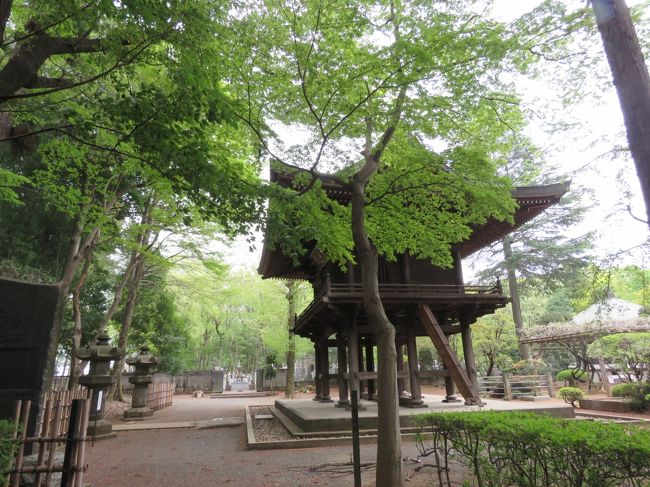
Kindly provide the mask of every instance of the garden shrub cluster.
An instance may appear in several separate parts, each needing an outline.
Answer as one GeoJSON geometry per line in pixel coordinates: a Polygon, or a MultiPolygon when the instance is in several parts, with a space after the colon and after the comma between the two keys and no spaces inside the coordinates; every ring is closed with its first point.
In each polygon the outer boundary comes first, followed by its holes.
{"type": "Polygon", "coordinates": [[[17,444],[16,440],[13,439],[14,427],[13,422],[6,420],[0,420],[0,485],[4,485],[5,477],[4,471],[10,467],[17,444]]]}
{"type": "Polygon", "coordinates": [[[631,383],[618,384],[612,387],[611,392],[613,397],[624,397],[630,399],[630,406],[632,410],[641,412],[650,409],[650,383],[644,382],[633,382],[631,383]]]}
{"type": "Polygon", "coordinates": [[[576,381],[581,382],[586,382],[588,374],[582,370],[576,369],[566,369],[557,373],[556,378],[558,381],[562,381],[567,382],[572,385],[574,385],[576,381]]]}
{"type": "Polygon", "coordinates": [[[636,427],[627,428],[621,425],[558,419],[532,413],[486,412],[475,413],[434,413],[418,416],[420,431],[417,442],[421,457],[432,459],[431,467],[436,471],[439,485],[447,487],[457,483],[449,472],[461,468],[472,475],[472,484],[481,487],[513,486],[530,487],[598,486],[602,487],[647,485],[650,480],[650,432],[636,427]]]}
{"type": "Polygon", "coordinates": [[[584,395],[581,389],[574,387],[562,387],[558,392],[559,397],[563,399],[567,404],[571,404],[574,407],[576,407],[575,402],[584,398],[584,395]]]}

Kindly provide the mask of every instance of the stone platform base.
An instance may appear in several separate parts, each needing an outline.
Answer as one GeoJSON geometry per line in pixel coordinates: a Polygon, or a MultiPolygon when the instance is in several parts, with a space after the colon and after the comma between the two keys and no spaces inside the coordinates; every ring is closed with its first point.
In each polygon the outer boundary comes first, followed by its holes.
{"type": "MultiPolygon", "coordinates": [[[[295,434],[300,435],[310,435],[335,432],[349,432],[351,428],[351,416],[349,411],[331,404],[315,402],[309,399],[297,399],[291,400],[279,399],[275,401],[275,409],[295,425],[295,434]]],[[[443,403],[444,396],[426,396],[424,402],[426,409],[403,406],[399,408],[400,424],[403,431],[414,426],[413,416],[429,412],[475,412],[481,410],[518,411],[527,411],[539,413],[545,413],[555,417],[568,418],[575,418],[574,411],[570,405],[554,402],[540,402],[524,403],[516,401],[490,400],[484,400],[485,405],[482,409],[477,406],[467,406],[462,403],[443,403]]],[[[361,401],[361,408],[359,412],[359,429],[372,431],[377,429],[378,406],[376,402],[366,401],[361,401]]]]}

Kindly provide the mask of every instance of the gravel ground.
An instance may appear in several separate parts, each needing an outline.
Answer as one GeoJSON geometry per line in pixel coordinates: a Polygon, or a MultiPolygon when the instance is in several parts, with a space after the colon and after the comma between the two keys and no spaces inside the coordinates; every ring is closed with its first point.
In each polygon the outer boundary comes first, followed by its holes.
{"type": "Polygon", "coordinates": [[[292,436],[284,426],[272,413],[270,406],[250,406],[250,411],[253,427],[254,434],[257,441],[268,441],[289,440],[294,438],[292,436]],[[256,419],[256,415],[271,415],[273,419],[256,419]]]}

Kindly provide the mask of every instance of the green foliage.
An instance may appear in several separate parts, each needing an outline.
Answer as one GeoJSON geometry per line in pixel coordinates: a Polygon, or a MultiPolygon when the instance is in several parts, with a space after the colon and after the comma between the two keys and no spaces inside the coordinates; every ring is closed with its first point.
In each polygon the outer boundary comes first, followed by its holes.
{"type": "Polygon", "coordinates": [[[565,403],[570,404],[574,407],[576,407],[575,402],[584,398],[584,394],[579,388],[571,387],[562,387],[558,392],[559,397],[563,399],[565,403]]]}
{"type": "Polygon", "coordinates": [[[650,468],[646,462],[650,451],[650,432],[636,427],[627,428],[617,424],[557,419],[531,413],[511,413],[487,411],[478,413],[433,413],[419,416],[420,432],[417,443],[420,454],[433,460],[438,473],[439,485],[450,486],[455,485],[445,473],[459,465],[471,472],[472,485],[485,486],[539,486],[558,487],[584,485],[606,487],[624,485],[645,485],[650,479],[650,468]]]}
{"type": "Polygon", "coordinates": [[[650,361],[650,332],[637,332],[633,333],[621,333],[605,336],[598,339],[589,345],[587,352],[590,357],[597,358],[604,358],[613,362],[618,371],[623,373],[626,377],[628,381],[641,380],[643,376],[643,371],[646,370],[650,361]]]}
{"type": "Polygon", "coordinates": [[[511,368],[507,371],[513,375],[541,375],[547,373],[549,370],[548,365],[544,362],[540,360],[536,359],[530,359],[526,360],[522,360],[513,364],[511,368]]]}
{"type": "Polygon", "coordinates": [[[513,364],[513,360],[517,355],[517,344],[512,317],[509,309],[500,309],[493,314],[480,318],[476,324],[472,326],[472,333],[477,365],[481,373],[488,375],[492,375],[496,366],[502,371],[509,370],[513,364]]]}
{"type": "Polygon", "coordinates": [[[556,378],[559,381],[574,383],[575,381],[584,382],[587,380],[588,374],[582,370],[574,369],[566,369],[557,373],[556,378]]]}
{"type": "Polygon", "coordinates": [[[630,407],[636,411],[643,412],[650,409],[650,383],[644,382],[636,382],[632,383],[618,384],[612,387],[611,394],[615,397],[622,397],[630,399],[630,407]]]}
{"type": "Polygon", "coordinates": [[[437,353],[432,347],[428,346],[426,347],[418,348],[418,358],[419,368],[422,370],[433,370],[439,361],[437,353]]]}
{"type": "Polygon", "coordinates": [[[264,378],[268,380],[272,380],[277,374],[277,370],[281,363],[279,362],[277,354],[273,350],[266,355],[264,363],[264,378]]]}
{"type": "Polygon", "coordinates": [[[19,443],[13,439],[14,431],[15,427],[13,421],[0,419],[0,484],[4,484],[5,478],[4,470],[10,466],[19,443]]]}

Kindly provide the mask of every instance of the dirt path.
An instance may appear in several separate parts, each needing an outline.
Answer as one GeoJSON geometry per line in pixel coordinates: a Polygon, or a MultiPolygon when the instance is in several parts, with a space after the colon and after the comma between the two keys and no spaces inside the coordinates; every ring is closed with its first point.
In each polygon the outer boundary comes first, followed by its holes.
{"type": "MultiPolygon", "coordinates": [[[[245,426],[204,430],[188,429],[156,430],[121,432],[114,438],[98,442],[88,447],[86,455],[87,470],[85,480],[95,487],[128,487],[217,486],[240,485],[248,487],[285,487],[322,485],[347,487],[352,485],[352,475],[337,477],[321,472],[309,472],[307,467],[326,463],[350,461],[352,446],[311,449],[264,451],[247,451],[244,447],[245,426]]],[[[182,397],[174,397],[174,407],[157,412],[154,419],[158,422],[188,421],[229,416],[243,416],[245,404],[272,404],[275,398],[225,399],[191,399],[182,397]]],[[[362,462],[374,462],[376,447],[370,445],[361,447],[362,462]]],[[[426,485],[430,473],[420,472],[408,486],[426,485]]],[[[374,486],[374,469],[363,474],[363,486],[374,486]]],[[[405,456],[416,456],[416,450],[412,441],[404,444],[403,452],[405,456]]]]}

